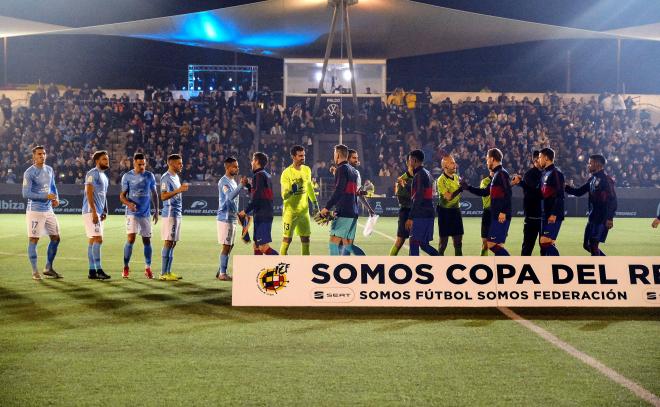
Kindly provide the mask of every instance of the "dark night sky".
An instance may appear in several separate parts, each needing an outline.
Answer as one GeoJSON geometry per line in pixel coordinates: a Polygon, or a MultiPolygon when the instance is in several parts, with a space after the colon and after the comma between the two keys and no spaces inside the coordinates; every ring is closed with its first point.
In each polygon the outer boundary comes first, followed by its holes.
{"type": "MultiPolygon", "coordinates": [[[[188,63],[229,64],[251,64],[260,65],[260,83],[270,84],[275,90],[281,88],[282,65],[280,60],[221,51],[135,39],[89,36],[35,36],[9,39],[9,83],[53,82],[78,86],[84,82],[105,87],[142,87],[147,81],[159,86],[172,84],[182,87],[188,63]]],[[[511,45],[394,60],[388,62],[389,89],[401,85],[418,89],[429,84],[433,90],[480,90],[484,85],[494,90],[526,91],[565,90],[566,49],[572,49],[572,92],[597,92],[614,89],[616,78],[615,58],[617,49],[614,41],[557,41],[511,45]]],[[[425,0],[421,2],[469,11],[523,20],[596,30],[604,30],[660,22],[660,0],[425,0]]],[[[187,13],[255,2],[242,0],[219,1],[117,0],[1,0],[0,15],[78,27],[187,13]]],[[[660,44],[641,41],[623,41],[621,78],[630,93],[660,93],[660,44]]]]}

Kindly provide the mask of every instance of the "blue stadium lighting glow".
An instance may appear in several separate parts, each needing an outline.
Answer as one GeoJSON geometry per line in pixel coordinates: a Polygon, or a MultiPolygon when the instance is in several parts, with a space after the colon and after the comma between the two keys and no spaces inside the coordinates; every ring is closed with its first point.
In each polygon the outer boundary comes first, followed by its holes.
{"type": "Polygon", "coordinates": [[[235,30],[231,25],[221,21],[212,13],[204,12],[188,15],[183,21],[180,27],[180,32],[176,33],[175,36],[184,40],[218,42],[227,42],[232,40],[236,34],[235,30]]]}
{"type": "Polygon", "coordinates": [[[310,33],[301,34],[299,33],[294,34],[270,32],[271,33],[265,33],[243,37],[238,39],[237,43],[243,46],[262,48],[283,48],[308,44],[314,41],[317,35],[310,33]]]}
{"type": "Polygon", "coordinates": [[[213,13],[207,12],[201,12],[185,16],[173,27],[172,31],[164,32],[156,34],[150,33],[132,35],[136,37],[156,40],[173,41],[181,44],[197,46],[210,42],[230,42],[238,36],[236,29],[229,23],[218,19],[213,13]]]}

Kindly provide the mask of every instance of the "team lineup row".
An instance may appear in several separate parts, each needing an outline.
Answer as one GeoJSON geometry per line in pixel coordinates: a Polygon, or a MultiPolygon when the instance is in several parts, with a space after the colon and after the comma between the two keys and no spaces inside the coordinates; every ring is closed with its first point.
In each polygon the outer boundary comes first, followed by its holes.
{"type": "MultiPolygon", "coordinates": [[[[400,206],[396,241],[388,254],[395,256],[408,238],[411,256],[418,256],[421,250],[430,255],[444,255],[451,236],[455,255],[462,255],[463,225],[460,208],[461,194],[466,191],[483,197],[483,212],[481,230],[482,254],[510,255],[504,246],[511,220],[511,190],[516,184],[523,188],[525,221],[522,255],[530,255],[538,240],[542,255],[560,255],[555,244],[564,216],[564,193],[580,196],[589,192],[589,217],[584,236],[584,247],[592,256],[605,255],[600,248],[612,226],[617,204],[613,180],[604,173],[605,157],[596,154],[589,158],[588,167],[592,177],[579,188],[565,185],[563,174],[554,164],[555,152],[549,148],[533,152],[532,167],[523,175],[512,176],[502,167],[503,153],[495,147],[486,153],[486,165],[490,172],[478,187],[469,185],[458,176],[456,162],[450,154],[441,159],[443,172],[435,183],[439,202],[434,201],[434,180],[424,165],[424,152],[415,149],[407,155],[406,170],[397,180],[395,190],[400,206]],[[438,248],[431,247],[436,217],[440,239],[438,248]]],[[[219,204],[217,214],[218,241],[222,246],[216,279],[231,280],[226,270],[238,227],[243,241],[253,241],[254,255],[286,255],[294,233],[301,237],[302,255],[309,255],[311,229],[310,202],[318,224],[330,224],[329,254],[334,255],[366,254],[354,243],[360,202],[370,209],[362,191],[357,152],[341,144],[334,147],[335,189],[325,206],[320,208],[313,188],[310,168],[305,165],[305,148],[295,145],[291,150],[292,164],[284,170],[280,178],[283,203],[283,237],[279,252],[270,247],[273,216],[273,192],[271,176],[266,170],[269,156],[260,152],[254,153],[251,162],[252,178],[242,177],[238,183],[235,179],[239,172],[238,162],[233,156],[224,160],[225,174],[218,182],[219,204]],[[238,209],[239,193],[245,189],[249,191],[250,201],[242,211],[238,209]],[[248,231],[252,222],[252,240],[248,231]]],[[[174,249],[180,234],[182,215],[182,194],[188,190],[188,184],[181,184],[179,177],[183,164],[181,156],[173,153],[168,158],[168,171],[161,176],[159,194],[154,175],[146,169],[145,155],[136,152],[133,162],[133,169],[122,176],[120,200],[126,207],[126,240],[122,277],[129,278],[129,265],[136,236],[140,235],[144,244],[145,277],[154,278],[151,268],[151,228],[159,219],[159,200],[163,202],[161,213],[162,263],[159,280],[174,281],[182,278],[171,272],[174,249]]],[[[53,170],[46,163],[46,150],[42,145],[32,149],[34,164],[24,173],[23,196],[27,199],[28,253],[34,279],[42,279],[37,267],[37,242],[44,234],[50,237],[44,276],[52,278],[61,278],[53,267],[60,239],[58,222],[52,208],[59,205],[53,170]]],[[[95,166],[86,174],[82,214],[88,242],[89,279],[110,279],[103,270],[101,259],[104,221],[107,215],[107,198],[109,157],[105,150],[93,154],[95,166]]]]}

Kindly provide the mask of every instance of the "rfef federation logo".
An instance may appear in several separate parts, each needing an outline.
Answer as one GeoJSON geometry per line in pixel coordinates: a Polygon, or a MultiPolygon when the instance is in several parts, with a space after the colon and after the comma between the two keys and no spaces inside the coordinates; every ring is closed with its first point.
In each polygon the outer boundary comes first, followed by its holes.
{"type": "Polygon", "coordinates": [[[273,268],[265,268],[260,271],[257,277],[257,286],[262,293],[269,295],[274,295],[288,284],[287,273],[289,266],[287,263],[280,263],[273,268]]]}

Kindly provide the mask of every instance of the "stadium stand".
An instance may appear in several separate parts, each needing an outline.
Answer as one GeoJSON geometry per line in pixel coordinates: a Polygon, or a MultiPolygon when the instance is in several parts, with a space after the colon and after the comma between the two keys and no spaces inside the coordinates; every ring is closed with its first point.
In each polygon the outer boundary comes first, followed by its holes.
{"type": "Polygon", "coordinates": [[[324,110],[316,117],[312,117],[310,104],[282,107],[267,89],[259,93],[240,89],[226,97],[225,92],[208,92],[189,99],[175,98],[170,90],[146,87],[145,100],[130,100],[127,95],[108,95],[99,87],[92,89],[86,85],[78,91],[68,87],[62,92],[54,85],[39,88],[30,96],[28,106],[12,109],[10,99],[0,96],[4,125],[0,137],[3,148],[0,152],[0,183],[19,183],[23,172],[30,164],[28,151],[36,144],[49,145],[49,160],[62,184],[81,183],[93,151],[106,148],[112,157],[111,183],[118,183],[123,173],[131,168],[129,158],[139,150],[149,155],[151,169],[157,174],[165,171],[167,154],[177,152],[183,155],[185,166],[182,177],[186,181],[203,185],[214,184],[223,173],[222,160],[227,154],[238,157],[243,173],[248,169],[250,153],[256,149],[271,155],[270,171],[277,177],[289,163],[288,150],[293,144],[302,144],[308,148],[308,161],[317,179],[330,179],[331,156],[313,157],[313,147],[320,134],[337,133],[341,124],[345,133],[360,133],[369,147],[364,149],[361,161],[365,178],[387,180],[400,174],[407,151],[420,147],[431,160],[427,165],[435,176],[440,175],[439,160],[449,152],[457,158],[460,174],[475,184],[484,175],[483,154],[487,149],[496,146],[505,151],[507,167],[513,172],[523,172],[528,166],[530,151],[550,145],[558,152],[558,163],[569,181],[581,182],[587,178],[586,159],[592,152],[604,153],[609,159],[609,171],[620,187],[660,187],[660,176],[656,159],[660,144],[660,125],[653,126],[648,118],[636,111],[632,98],[605,94],[586,100],[565,99],[555,93],[547,93],[542,100],[516,99],[503,94],[496,98],[455,101],[446,99],[434,105],[428,89],[411,97],[400,88],[381,103],[370,101],[361,106],[360,115],[355,121],[346,109],[342,120],[324,110]]]}

